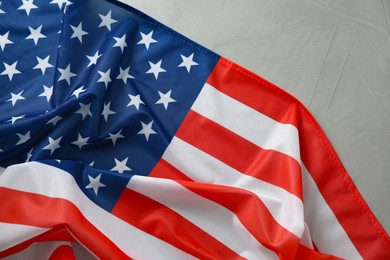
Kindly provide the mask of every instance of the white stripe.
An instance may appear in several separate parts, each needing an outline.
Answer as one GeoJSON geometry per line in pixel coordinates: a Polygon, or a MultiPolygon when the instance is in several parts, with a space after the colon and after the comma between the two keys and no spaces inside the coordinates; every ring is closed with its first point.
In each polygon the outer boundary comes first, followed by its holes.
{"type": "Polygon", "coordinates": [[[78,207],[84,216],[89,221],[104,234],[124,252],[134,259],[158,259],[162,256],[168,257],[172,259],[187,259],[192,257],[169,244],[136,228],[116,217],[112,215],[95,204],[85,196],[79,188],[73,177],[68,173],[60,169],[47,165],[36,162],[32,162],[8,167],[0,176],[0,186],[22,191],[41,194],[50,197],[66,199],[78,207]]]}
{"type": "Polygon", "coordinates": [[[203,88],[191,109],[230,130],[260,147],[265,149],[278,151],[296,159],[300,164],[299,140],[298,131],[295,126],[288,124],[282,124],[241,103],[219,91],[210,85],[206,83],[203,88]]]}
{"type": "Polygon", "coordinates": [[[178,138],[174,137],[163,155],[163,159],[172,165],[192,179],[198,182],[212,183],[241,188],[252,192],[258,196],[261,201],[265,204],[276,221],[288,230],[299,237],[303,234],[304,229],[303,216],[303,205],[301,200],[294,195],[279,187],[244,174],[227,165],[206,153],[178,138]]]}
{"type": "Polygon", "coordinates": [[[23,225],[7,223],[0,222],[0,251],[3,251],[14,246],[32,238],[48,231],[50,229],[23,225]]]}
{"type": "Polygon", "coordinates": [[[340,224],[332,211],[320,192],[314,180],[304,165],[302,163],[302,172],[303,194],[305,205],[305,220],[309,227],[312,240],[319,250],[320,252],[337,256],[346,259],[362,259],[359,253],[340,224]]]}
{"type": "Polygon", "coordinates": [[[172,180],[146,177],[140,176],[133,176],[127,187],[135,191],[153,199],[168,207],[187,219],[224,244],[238,254],[245,258],[252,259],[277,259],[275,253],[263,247],[243,225],[235,214],[224,207],[214,202],[200,196],[183,187],[178,183],[172,180]]]}

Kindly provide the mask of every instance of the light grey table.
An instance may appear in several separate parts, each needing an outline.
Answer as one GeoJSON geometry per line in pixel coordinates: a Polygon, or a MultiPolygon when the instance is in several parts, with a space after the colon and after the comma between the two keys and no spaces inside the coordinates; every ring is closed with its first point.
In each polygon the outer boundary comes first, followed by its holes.
{"type": "Polygon", "coordinates": [[[150,0],[146,1],[122,0],[212,50],[234,61],[267,79],[297,97],[312,113],[323,128],[356,185],[371,208],[389,234],[390,228],[390,43],[390,0],[293,0],[248,0],[244,1],[224,0],[150,0]]]}

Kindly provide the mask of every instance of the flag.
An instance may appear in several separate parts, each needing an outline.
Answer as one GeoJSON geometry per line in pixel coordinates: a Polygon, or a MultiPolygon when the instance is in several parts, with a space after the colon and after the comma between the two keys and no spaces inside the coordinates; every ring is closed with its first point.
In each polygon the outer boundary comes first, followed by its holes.
{"type": "Polygon", "coordinates": [[[39,258],[73,256],[73,244],[79,244],[97,258],[110,259],[186,259],[190,258],[211,259],[385,259],[390,257],[390,239],[362,198],[323,132],[311,115],[298,100],[262,78],[190,40],[137,10],[116,1],[106,0],[16,0],[0,2],[0,166],[0,257],[39,258]]]}

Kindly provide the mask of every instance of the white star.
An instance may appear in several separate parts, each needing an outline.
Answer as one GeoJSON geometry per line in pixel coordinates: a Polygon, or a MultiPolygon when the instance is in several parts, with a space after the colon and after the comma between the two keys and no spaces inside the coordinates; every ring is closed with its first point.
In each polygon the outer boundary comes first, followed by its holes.
{"type": "Polygon", "coordinates": [[[107,139],[111,139],[113,143],[113,146],[117,145],[116,144],[117,139],[121,138],[125,138],[125,136],[121,135],[122,130],[121,129],[118,133],[114,134],[109,133],[110,137],[106,138],[107,139]]]}
{"type": "Polygon", "coordinates": [[[23,92],[23,90],[17,94],[11,93],[11,98],[6,101],[7,102],[11,101],[13,106],[14,106],[17,101],[20,100],[24,100],[25,98],[21,95],[23,92]]]}
{"type": "Polygon", "coordinates": [[[127,79],[134,79],[134,77],[133,76],[129,74],[130,66],[125,69],[122,69],[120,66],[120,72],[117,78],[118,79],[122,79],[125,84],[127,84],[127,79]]]}
{"type": "Polygon", "coordinates": [[[57,138],[59,139],[53,139],[50,137],[48,137],[49,142],[50,143],[43,148],[43,149],[50,150],[50,155],[52,155],[55,150],[59,148],[60,148],[60,144],[59,144],[62,138],[62,137],[57,138]]]}
{"type": "Polygon", "coordinates": [[[108,116],[112,114],[115,114],[116,112],[110,110],[110,103],[112,102],[108,102],[108,104],[104,104],[104,106],[103,111],[101,115],[103,115],[106,122],[108,121],[108,116]]]}
{"type": "Polygon", "coordinates": [[[28,17],[29,15],[31,10],[34,9],[39,8],[32,2],[35,0],[22,0],[22,5],[17,9],[20,10],[25,10],[27,14],[28,17]]]}
{"type": "Polygon", "coordinates": [[[103,16],[105,15],[99,14],[99,15],[102,21],[101,22],[99,26],[100,27],[106,26],[109,31],[111,31],[111,24],[115,23],[118,21],[111,18],[111,9],[107,14],[107,15],[103,16]]]}
{"type": "Polygon", "coordinates": [[[163,105],[166,111],[168,108],[169,103],[176,102],[176,100],[172,99],[171,96],[171,91],[173,90],[170,90],[166,93],[165,94],[159,91],[158,92],[160,96],[160,99],[154,104],[163,104],[163,105]]]}
{"type": "Polygon", "coordinates": [[[200,65],[199,64],[193,61],[193,59],[194,53],[191,54],[191,55],[187,57],[183,55],[181,55],[182,61],[182,63],[177,66],[180,67],[184,67],[186,68],[188,73],[190,73],[191,67],[194,66],[200,65]]]}
{"type": "Polygon", "coordinates": [[[82,22],[80,22],[80,23],[77,27],[70,25],[73,31],[73,33],[71,37],[72,38],[78,38],[78,40],[79,40],[81,44],[82,42],[82,36],[87,35],[85,34],[89,34],[88,33],[82,30],[82,22]]]}
{"type": "Polygon", "coordinates": [[[130,97],[130,101],[127,106],[128,107],[132,105],[134,105],[135,106],[137,110],[139,110],[140,104],[144,104],[144,103],[141,99],[139,94],[136,96],[134,96],[130,94],[128,96],[130,97]]]}
{"type": "Polygon", "coordinates": [[[127,47],[126,38],[126,34],[123,35],[123,36],[119,38],[120,37],[113,37],[116,42],[113,46],[114,47],[118,47],[120,48],[122,53],[123,53],[125,47],[127,47]]]}
{"type": "Polygon", "coordinates": [[[35,45],[37,45],[39,40],[39,39],[43,38],[47,38],[46,36],[41,33],[42,27],[42,25],[40,26],[39,27],[35,29],[29,26],[30,34],[30,35],[25,38],[28,39],[32,39],[34,41],[35,45]]]}
{"type": "Polygon", "coordinates": [[[116,166],[111,169],[111,171],[116,171],[120,173],[123,173],[125,171],[131,171],[131,169],[126,165],[128,160],[128,157],[126,158],[122,161],[120,161],[115,158],[114,158],[116,166]]]}
{"type": "Polygon", "coordinates": [[[92,188],[97,196],[98,192],[98,191],[100,187],[106,187],[106,185],[100,182],[101,176],[101,174],[100,174],[95,178],[94,178],[89,175],[88,176],[90,183],[86,186],[85,187],[86,189],[91,188],[92,188]]]}
{"type": "Polygon", "coordinates": [[[59,116],[56,116],[50,120],[46,123],[46,125],[50,124],[54,124],[53,125],[54,128],[58,122],[63,118],[59,116]]]}
{"type": "Polygon", "coordinates": [[[63,5],[64,3],[66,8],[69,5],[74,4],[71,1],[67,0],[53,0],[49,3],[52,4],[57,4],[60,10],[61,10],[63,5]]]}
{"type": "Polygon", "coordinates": [[[145,73],[147,74],[149,73],[153,73],[157,81],[159,74],[159,73],[164,72],[166,72],[166,70],[162,68],[161,67],[162,60],[158,61],[160,62],[154,63],[153,63],[149,61],[150,69],[145,73]]]}
{"type": "Polygon", "coordinates": [[[87,105],[80,103],[79,102],[80,108],[80,109],[74,113],[78,113],[82,115],[82,120],[84,120],[88,115],[92,117],[92,115],[90,109],[91,103],[87,104],[87,105]]]}
{"type": "Polygon", "coordinates": [[[141,134],[145,135],[146,140],[148,141],[150,135],[153,134],[158,134],[152,129],[153,119],[149,124],[145,124],[145,123],[141,121],[142,129],[136,134],[141,134]]]}
{"type": "Polygon", "coordinates": [[[32,156],[32,152],[33,148],[28,152],[27,153],[27,154],[25,162],[29,162],[32,156]]]}
{"type": "Polygon", "coordinates": [[[19,141],[14,145],[17,145],[22,144],[26,142],[31,138],[30,133],[30,131],[27,132],[27,133],[23,135],[24,134],[21,134],[17,133],[18,137],[19,137],[19,141]]]}
{"type": "MultiPolygon", "coordinates": [[[[1,14],[5,13],[1,8],[0,10],[0,14],[1,14]]],[[[0,8],[2,4],[2,1],[0,1],[0,8]]]]}
{"type": "Polygon", "coordinates": [[[107,90],[108,83],[112,81],[110,77],[110,70],[109,68],[106,72],[98,71],[98,73],[99,73],[101,77],[100,78],[97,82],[104,82],[106,88],[107,90]]]}
{"type": "Polygon", "coordinates": [[[53,93],[53,85],[52,87],[48,87],[44,85],[43,84],[44,91],[38,96],[41,97],[46,97],[47,101],[48,102],[49,102],[51,97],[53,93]]]}
{"type": "Polygon", "coordinates": [[[5,45],[8,44],[13,44],[13,42],[8,39],[9,35],[9,31],[7,32],[6,33],[2,35],[0,33],[0,46],[2,50],[3,51],[4,51],[5,45]]]}
{"type": "Polygon", "coordinates": [[[142,39],[136,44],[144,44],[147,50],[148,50],[151,43],[157,43],[157,41],[156,40],[152,38],[153,33],[153,29],[149,34],[145,34],[141,32],[140,32],[142,39]]]}
{"type": "Polygon", "coordinates": [[[70,84],[70,80],[73,76],[74,77],[78,75],[73,73],[70,71],[70,64],[68,64],[68,66],[64,69],[58,68],[59,72],[60,70],[61,75],[57,81],[66,80],[66,82],[67,82],[69,86],[70,84]]]}
{"type": "Polygon", "coordinates": [[[46,69],[49,68],[53,67],[53,65],[49,64],[50,55],[49,54],[46,58],[42,59],[37,56],[36,56],[38,63],[33,69],[40,69],[42,73],[42,75],[45,74],[46,69]]]}
{"type": "Polygon", "coordinates": [[[71,96],[73,96],[73,95],[77,97],[75,98],[79,98],[79,96],[81,93],[86,91],[86,89],[84,89],[84,86],[82,86],[74,90],[71,96]]]}
{"type": "Polygon", "coordinates": [[[78,146],[81,151],[82,147],[88,144],[88,139],[89,141],[90,137],[83,138],[79,132],[78,136],[77,140],[76,140],[72,142],[71,143],[78,146]]]}
{"type": "Polygon", "coordinates": [[[90,56],[86,55],[86,56],[90,61],[87,67],[87,68],[92,65],[96,65],[97,64],[97,60],[103,55],[98,53],[100,52],[99,51],[95,51],[97,52],[93,55],[95,56],[90,56]]]}
{"type": "Polygon", "coordinates": [[[20,71],[16,69],[16,66],[18,61],[16,61],[11,65],[10,65],[4,62],[3,63],[5,67],[5,69],[0,75],[6,75],[8,76],[10,81],[12,81],[13,75],[16,74],[21,74],[21,72],[20,71]]]}
{"type": "Polygon", "coordinates": [[[15,116],[17,117],[11,116],[13,117],[9,120],[7,120],[7,122],[11,122],[12,124],[13,125],[17,120],[25,118],[26,115],[23,115],[19,116],[15,116]]]}
{"type": "Polygon", "coordinates": [[[95,162],[96,161],[92,161],[89,165],[89,166],[93,167],[95,162]]]}

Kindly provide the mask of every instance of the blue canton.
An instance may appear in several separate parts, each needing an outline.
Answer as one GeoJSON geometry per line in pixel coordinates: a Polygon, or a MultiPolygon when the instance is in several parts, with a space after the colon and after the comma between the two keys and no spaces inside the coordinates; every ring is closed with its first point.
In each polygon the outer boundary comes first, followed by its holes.
{"type": "MultiPolygon", "coordinates": [[[[219,57],[136,10],[115,1],[93,0],[70,0],[17,0],[0,2],[0,165],[4,167],[12,164],[35,160],[55,159],[75,161],[118,174],[131,175],[135,174],[148,175],[160,158],[196,98],[219,57]]],[[[90,181],[98,184],[98,178],[90,181]]]]}

